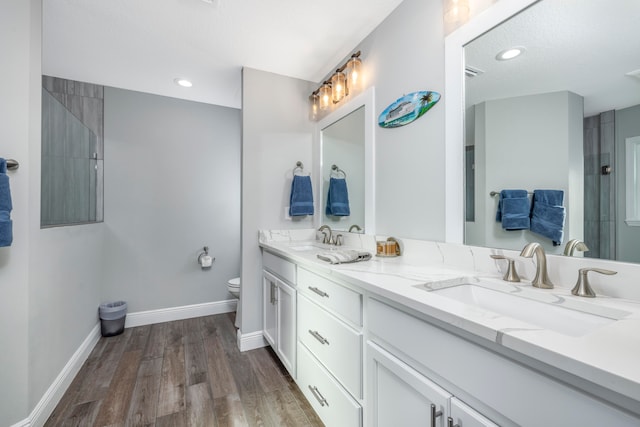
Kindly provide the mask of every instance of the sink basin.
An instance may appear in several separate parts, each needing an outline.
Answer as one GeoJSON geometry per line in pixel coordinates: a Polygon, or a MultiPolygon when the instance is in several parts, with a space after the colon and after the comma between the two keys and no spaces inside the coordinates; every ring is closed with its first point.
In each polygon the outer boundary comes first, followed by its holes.
{"type": "Polygon", "coordinates": [[[303,245],[299,246],[291,246],[290,249],[296,251],[307,251],[319,249],[319,247],[312,245],[303,245]]]}
{"type": "Polygon", "coordinates": [[[565,335],[578,337],[589,333],[601,327],[615,322],[631,313],[625,311],[576,301],[565,301],[567,305],[557,303],[543,302],[520,294],[527,291],[516,294],[500,291],[475,284],[467,283],[433,290],[430,290],[436,294],[501,315],[520,320],[543,329],[552,330],[565,335]]]}
{"type": "Polygon", "coordinates": [[[299,252],[305,251],[320,250],[324,248],[310,243],[303,243],[305,244],[300,244],[289,246],[289,250],[290,249],[294,251],[301,251],[299,252]]]}

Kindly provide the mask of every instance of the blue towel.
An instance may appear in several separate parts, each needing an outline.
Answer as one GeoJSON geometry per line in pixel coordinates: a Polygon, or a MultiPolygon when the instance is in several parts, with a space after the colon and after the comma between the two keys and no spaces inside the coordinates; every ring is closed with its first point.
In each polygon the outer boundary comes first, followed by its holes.
{"type": "Polygon", "coordinates": [[[548,238],[552,240],[554,246],[558,246],[562,243],[566,213],[563,203],[564,192],[561,190],[534,190],[533,203],[531,218],[531,231],[548,238]]]}
{"type": "Polygon", "coordinates": [[[527,190],[501,190],[496,215],[496,221],[501,222],[504,230],[516,230],[529,229],[530,225],[530,208],[527,190]]]}
{"type": "Polygon", "coordinates": [[[314,211],[312,185],[310,176],[294,175],[292,182],[290,198],[289,215],[293,217],[296,216],[313,215],[314,211]]]}
{"type": "Polygon", "coordinates": [[[0,157],[0,247],[10,246],[13,240],[12,227],[12,222],[10,218],[10,214],[12,209],[12,204],[10,191],[9,178],[6,173],[7,170],[6,165],[6,160],[0,157]]]}
{"type": "Polygon", "coordinates": [[[347,187],[345,178],[336,178],[330,177],[326,208],[325,211],[327,215],[340,216],[350,216],[350,211],[347,187]]]}

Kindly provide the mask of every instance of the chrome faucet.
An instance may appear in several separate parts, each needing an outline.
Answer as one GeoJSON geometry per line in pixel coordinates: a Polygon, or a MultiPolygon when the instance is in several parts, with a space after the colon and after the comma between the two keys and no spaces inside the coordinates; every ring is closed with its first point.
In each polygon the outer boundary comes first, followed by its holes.
{"type": "Polygon", "coordinates": [[[351,232],[355,228],[357,233],[361,232],[362,230],[362,229],[359,225],[355,224],[354,224],[352,225],[351,225],[348,231],[351,232]]]}
{"type": "Polygon", "coordinates": [[[331,228],[327,225],[323,225],[317,230],[323,234],[323,239],[322,243],[325,244],[332,244],[332,232],[331,228]],[[328,231],[328,236],[325,231],[325,230],[328,231]]]}
{"type": "Polygon", "coordinates": [[[544,289],[552,289],[554,286],[548,276],[547,269],[547,265],[545,252],[542,246],[536,242],[531,242],[524,247],[520,255],[521,256],[527,258],[531,258],[535,255],[537,260],[536,267],[536,275],[532,282],[532,286],[544,289]]]}
{"type": "Polygon", "coordinates": [[[574,251],[576,250],[584,252],[585,251],[589,251],[589,249],[586,244],[582,241],[577,239],[571,239],[566,245],[564,251],[564,255],[567,256],[573,256],[574,251]]]}

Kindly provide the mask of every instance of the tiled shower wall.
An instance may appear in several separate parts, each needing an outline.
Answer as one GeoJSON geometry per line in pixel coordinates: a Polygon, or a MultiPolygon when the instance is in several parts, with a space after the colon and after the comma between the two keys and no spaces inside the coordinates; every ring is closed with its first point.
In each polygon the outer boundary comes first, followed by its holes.
{"type": "Polygon", "coordinates": [[[103,221],[103,144],[104,90],[102,86],[47,76],[42,77],[42,174],[41,223],[42,227],[103,221]]]}
{"type": "Polygon", "coordinates": [[[615,181],[616,168],[614,164],[615,154],[615,111],[612,110],[584,119],[584,224],[584,239],[590,251],[585,252],[585,257],[608,259],[616,259],[615,208],[616,204],[615,181]],[[607,175],[602,169],[608,165],[612,171],[607,175]]]}

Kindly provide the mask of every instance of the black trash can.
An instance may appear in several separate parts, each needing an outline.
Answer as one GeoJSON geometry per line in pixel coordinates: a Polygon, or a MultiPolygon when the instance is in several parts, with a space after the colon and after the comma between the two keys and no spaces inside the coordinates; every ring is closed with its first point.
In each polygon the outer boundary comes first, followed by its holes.
{"type": "Polygon", "coordinates": [[[101,322],[101,333],[104,338],[121,334],[124,330],[127,307],[127,303],[123,301],[115,301],[117,302],[104,303],[99,306],[99,315],[101,322]]]}

